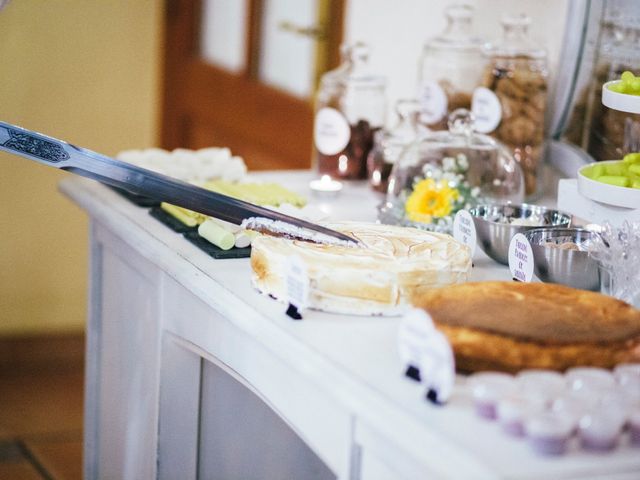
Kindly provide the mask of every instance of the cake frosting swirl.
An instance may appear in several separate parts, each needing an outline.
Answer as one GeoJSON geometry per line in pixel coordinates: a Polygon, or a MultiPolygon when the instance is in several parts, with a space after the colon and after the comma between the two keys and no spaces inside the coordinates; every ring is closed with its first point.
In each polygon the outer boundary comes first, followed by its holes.
{"type": "Polygon", "coordinates": [[[263,235],[253,241],[251,259],[254,285],[262,292],[283,301],[286,297],[286,280],[287,258],[296,254],[306,265],[310,283],[309,308],[336,313],[367,315],[399,315],[409,304],[410,298],[424,290],[467,281],[471,265],[470,250],[450,236],[411,228],[358,222],[344,222],[325,225],[329,228],[345,233],[360,241],[362,245],[359,249],[345,246],[320,244],[263,235]]]}

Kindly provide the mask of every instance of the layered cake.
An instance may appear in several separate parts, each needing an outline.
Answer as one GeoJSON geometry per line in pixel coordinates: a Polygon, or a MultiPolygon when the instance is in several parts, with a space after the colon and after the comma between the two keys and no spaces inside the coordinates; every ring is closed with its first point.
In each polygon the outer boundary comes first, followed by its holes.
{"type": "Polygon", "coordinates": [[[466,281],[471,267],[470,249],[456,241],[451,236],[416,229],[368,223],[346,222],[326,225],[327,227],[348,234],[362,243],[360,247],[319,244],[265,235],[255,239],[252,245],[251,261],[254,285],[262,292],[282,301],[286,300],[286,279],[287,259],[295,254],[304,262],[309,276],[309,308],[329,312],[362,315],[399,315],[408,305],[411,298],[429,289],[466,281]]]}
{"type": "Polygon", "coordinates": [[[640,311],[617,299],[597,293],[554,284],[509,282],[479,282],[422,292],[413,298],[414,303],[428,312],[436,325],[449,339],[455,352],[457,368],[465,371],[496,370],[514,372],[524,369],[547,369],[564,370],[575,366],[613,367],[618,363],[640,362],[640,311]]]}

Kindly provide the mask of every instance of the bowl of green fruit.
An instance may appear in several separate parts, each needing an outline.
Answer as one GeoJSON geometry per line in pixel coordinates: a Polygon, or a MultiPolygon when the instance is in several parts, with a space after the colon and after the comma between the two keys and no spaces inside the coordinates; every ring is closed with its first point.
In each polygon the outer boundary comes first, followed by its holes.
{"type": "Polygon", "coordinates": [[[620,80],[611,81],[604,84],[602,90],[602,104],[612,109],[624,112],[640,114],[640,76],[635,76],[631,71],[626,71],[622,73],[620,80]]]}
{"type": "Polygon", "coordinates": [[[605,161],[590,164],[581,168],[578,173],[578,190],[584,196],[592,200],[619,207],[640,209],[640,152],[627,154],[622,160],[614,161],[605,161]]]}

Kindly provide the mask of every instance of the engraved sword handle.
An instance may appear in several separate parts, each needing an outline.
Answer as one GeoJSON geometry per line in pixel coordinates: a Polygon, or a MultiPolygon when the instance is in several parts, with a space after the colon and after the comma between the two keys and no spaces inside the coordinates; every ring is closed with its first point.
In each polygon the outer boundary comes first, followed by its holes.
{"type": "Polygon", "coordinates": [[[245,219],[260,218],[288,224],[303,230],[310,230],[344,242],[357,244],[359,242],[345,234],[247,202],[195,186],[185,182],[76,146],[54,138],[0,121],[0,150],[111,185],[173,204],[236,224],[241,224],[245,219]]]}
{"type": "Polygon", "coordinates": [[[59,163],[69,160],[71,156],[67,149],[72,147],[65,142],[0,121],[0,150],[23,156],[30,159],[56,167],[60,167],[59,163]]]}

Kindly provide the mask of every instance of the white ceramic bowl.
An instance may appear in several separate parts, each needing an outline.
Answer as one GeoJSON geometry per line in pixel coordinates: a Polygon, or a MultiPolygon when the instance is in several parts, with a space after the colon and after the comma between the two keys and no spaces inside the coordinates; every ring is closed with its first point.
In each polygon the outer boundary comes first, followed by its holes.
{"type": "Polygon", "coordinates": [[[609,89],[608,87],[613,84],[619,83],[619,79],[615,81],[611,81],[604,84],[602,90],[602,103],[609,108],[619,111],[631,113],[640,114],[640,96],[636,95],[632,95],[615,92],[609,89]]]}
{"type": "MultiPolygon", "coordinates": [[[[581,168],[578,172],[578,189],[579,193],[588,198],[602,203],[614,206],[635,209],[640,209],[640,189],[625,187],[621,187],[600,182],[590,179],[582,173],[594,164],[590,164],[581,168]]],[[[597,163],[605,165],[620,162],[618,161],[606,161],[597,163]]]]}

